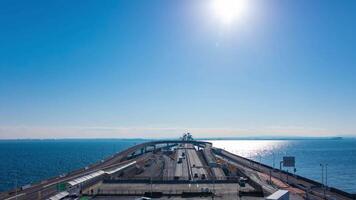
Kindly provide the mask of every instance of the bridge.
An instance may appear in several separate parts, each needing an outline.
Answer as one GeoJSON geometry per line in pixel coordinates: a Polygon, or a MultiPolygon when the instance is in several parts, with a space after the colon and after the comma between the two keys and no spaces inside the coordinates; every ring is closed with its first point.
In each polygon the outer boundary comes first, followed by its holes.
{"type": "Polygon", "coordinates": [[[291,193],[291,199],[311,199],[319,200],[327,198],[332,199],[349,200],[356,199],[355,195],[330,187],[327,191],[323,190],[323,185],[315,181],[296,175],[247,159],[224,150],[216,148],[209,142],[190,140],[158,140],[141,143],[133,146],[99,162],[64,175],[45,180],[27,187],[19,188],[0,194],[0,199],[10,200],[43,199],[58,200],[64,198],[71,199],[70,195],[75,195],[74,199],[79,196],[84,195],[91,197],[111,195],[121,196],[130,195],[146,195],[153,194],[182,196],[182,198],[187,195],[217,195],[224,196],[230,199],[243,195],[254,196],[258,199],[275,192],[280,188],[287,190],[291,193]],[[57,188],[61,185],[66,186],[64,190],[57,188]],[[132,192],[128,195],[127,191],[132,192]]]}
{"type": "Polygon", "coordinates": [[[154,151],[160,150],[164,148],[176,146],[180,144],[186,143],[195,145],[204,149],[205,145],[212,145],[208,142],[189,140],[190,141],[175,140],[159,140],[155,141],[151,141],[138,144],[116,154],[108,158],[101,161],[80,169],[74,171],[67,174],[51,178],[32,185],[25,188],[17,188],[7,192],[0,193],[0,199],[10,200],[19,199],[46,199],[56,194],[58,189],[58,184],[65,184],[70,181],[75,179],[89,175],[101,170],[106,170],[121,166],[129,163],[133,160],[139,162],[145,160],[145,156],[141,157],[139,156],[154,151]]]}

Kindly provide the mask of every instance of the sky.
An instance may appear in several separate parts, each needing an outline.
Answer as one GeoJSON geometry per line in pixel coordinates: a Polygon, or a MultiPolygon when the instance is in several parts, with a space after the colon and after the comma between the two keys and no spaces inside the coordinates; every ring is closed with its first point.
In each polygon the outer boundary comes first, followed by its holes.
{"type": "Polygon", "coordinates": [[[44,1],[1,0],[0,5],[0,139],[23,138],[83,138],[178,137],[184,132],[190,132],[196,137],[281,136],[356,136],[356,36],[356,0],[253,0],[245,1],[243,11],[234,16],[233,20],[224,21],[212,5],[214,0],[140,0],[104,0],[44,1]]]}

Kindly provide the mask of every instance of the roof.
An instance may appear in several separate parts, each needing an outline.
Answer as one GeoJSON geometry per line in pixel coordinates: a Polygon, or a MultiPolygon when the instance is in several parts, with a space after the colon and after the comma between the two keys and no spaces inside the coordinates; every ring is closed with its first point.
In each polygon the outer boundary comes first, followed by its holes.
{"type": "Polygon", "coordinates": [[[119,167],[115,169],[110,171],[106,171],[105,173],[110,175],[115,173],[119,171],[135,164],[136,164],[136,161],[132,161],[134,162],[131,162],[125,165],[119,167]]]}
{"type": "Polygon", "coordinates": [[[100,171],[97,171],[88,175],[78,178],[68,182],[69,185],[74,186],[84,182],[91,179],[99,176],[104,174],[106,173],[102,170],[98,170],[100,171]]]}
{"type": "Polygon", "coordinates": [[[64,191],[62,192],[61,192],[57,194],[56,195],[49,198],[49,200],[60,200],[65,197],[69,195],[69,193],[70,192],[64,191]]]}
{"type": "Polygon", "coordinates": [[[69,185],[74,186],[85,182],[96,177],[100,176],[104,174],[113,174],[132,165],[137,163],[136,162],[136,160],[125,165],[119,167],[113,170],[109,171],[105,171],[101,170],[97,171],[85,176],[78,178],[77,178],[73,180],[68,182],[69,185]]]}
{"type": "Polygon", "coordinates": [[[287,190],[279,190],[277,191],[266,198],[268,200],[277,200],[279,199],[285,195],[289,193],[289,191],[287,190]]]}

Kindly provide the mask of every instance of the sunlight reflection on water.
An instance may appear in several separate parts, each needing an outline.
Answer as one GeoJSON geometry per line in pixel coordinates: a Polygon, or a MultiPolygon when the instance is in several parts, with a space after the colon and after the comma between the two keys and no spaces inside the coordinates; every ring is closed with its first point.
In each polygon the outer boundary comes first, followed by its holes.
{"type": "Polygon", "coordinates": [[[296,174],[321,182],[322,180],[320,163],[328,164],[328,184],[333,187],[338,188],[353,193],[356,191],[356,186],[355,182],[356,178],[356,139],[317,139],[285,140],[247,140],[208,140],[215,147],[224,149],[230,152],[265,164],[277,168],[282,168],[282,169],[290,172],[295,169],[284,167],[280,164],[284,156],[294,156],[296,160],[296,174]]]}
{"type": "Polygon", "coordinates": [[[288,145],[288,141],[282,140],[209,140],[209,142],[212,142],[214,147],[216,147],[224,149],[230,152],[247,158],[256,159],[257,157],[269,155],[278,153],[279,155],[281,151],[282,151],[284,147],[288,145]]]}

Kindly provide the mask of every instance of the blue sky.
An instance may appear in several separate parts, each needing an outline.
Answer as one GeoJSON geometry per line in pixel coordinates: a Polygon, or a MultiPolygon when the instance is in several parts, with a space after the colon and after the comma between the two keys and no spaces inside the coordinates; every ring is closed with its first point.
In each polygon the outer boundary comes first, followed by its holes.
{"type": "Polygon", "coordinates": [[[262,135],[305,136],[356,135],[356,57],[355,53],[356,39],[356,2],[352,0],[337,1],[331,0],[252,0],[248,1],[248,10],[242,18],[227,25],[216,19],[211,11],[209,0],[190,1],[186,0],[114,1],[36,1],[2,0],[0,7],[0,138],[106,137],[175,137],[188,130],[197,136],[258,136],[262,135]]]}

